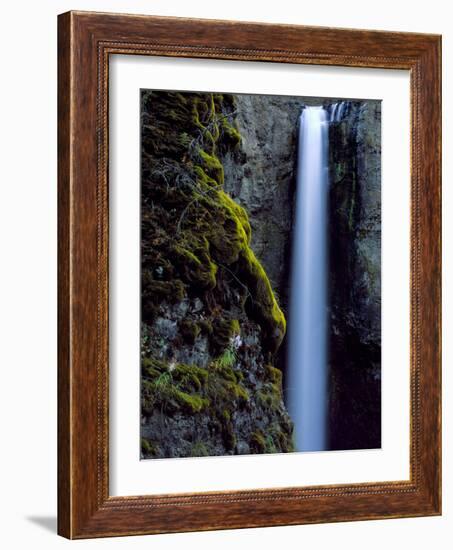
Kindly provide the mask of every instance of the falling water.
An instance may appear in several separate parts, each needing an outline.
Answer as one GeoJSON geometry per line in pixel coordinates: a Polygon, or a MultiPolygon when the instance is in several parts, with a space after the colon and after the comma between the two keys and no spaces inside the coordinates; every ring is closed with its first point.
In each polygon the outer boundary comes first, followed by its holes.
{"type": "Polygon", "coordinates": [[[288,408],[295,425],[295,443],[297,451],[314,451],[325,450],[327,446],[327,414],[328,410],[327,385],[327,256],[326,252],[327,242],[328,134],[328,118],[342,115],[337,111],[342,110],[341,103],[329,117],[324,107],[305,107],[299,119],[297,184],[290,287],[290,302],[288,326],[288,360],[287,393],[288,408]]]}
{"type": "Polygon", "coordinates": [[[332,122],[341,122],[344,117],[346,114],[350,105],[350,103],[345,101],[341,101],[333,104],[330,109],[330,116],[329,121],[332,122]]]}

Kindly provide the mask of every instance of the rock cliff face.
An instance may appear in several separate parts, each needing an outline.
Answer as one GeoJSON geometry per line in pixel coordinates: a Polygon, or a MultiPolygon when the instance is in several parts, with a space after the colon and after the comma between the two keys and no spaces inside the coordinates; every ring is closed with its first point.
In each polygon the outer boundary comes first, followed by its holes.
{"type": "Polygon", "coordinates": [[[251,230],[247,212],[230,198],[224,190],[225,174],[221,158],[239,147],[241,137],[233,123],[235,107],[233,97],[214,94],[146,92],[142,94],[142,356],[142,458],[153,458],[292,451],[292,423],[283,404],[281,372],[274,367],[274,357],[285,335],[285,319],[264,269],[250,246],[251,230]]]}
{"type": "Polygon", "coordinates": [[[378,448],[381,444],[381,214],[381,169],[380,165],[381,121],[381,110],[379,101],[353,102],[347,102],[344,120],[330,124],[330,244],[331,327],[330,336],[331,400],[330,421],[331,448],[338,449],[378,448]]]}
{"type": "Polygon", "coordinates": [[[250,215],[252,230],[251,246],[262,262],[273,285],[280,297],[282,305],[286,305],[287,295],[288,260],[290,252],[290,237],[292,223],[293,197],[295,189],[297,136],[296,131],[298,117],[301,109],[301,101],[297,98],[279,96],[237,95],[235,99],[236,111],[236,124],[242,137],[240,147],[234,151],[227,151],[222,158],[225,170],[225,188],[238,203],[244,206],[250,215]]]}
{"type": "Polygon", "coordinates": [[[318,105],[323,102],[323,98],[303,98],[283,96],[235,95],[235,121],[242,138],[239,148],[233,151],[226,151],[222,158],[225,171],[225,188],[230,195],[249,212],[252,229],[251,246],[262,263],[279,297],[283,309],[287,310],[288,292],[289,259],[291,252],[291,234],[296,183],[297,135],[298,118],[304,105],[318,105]]]}

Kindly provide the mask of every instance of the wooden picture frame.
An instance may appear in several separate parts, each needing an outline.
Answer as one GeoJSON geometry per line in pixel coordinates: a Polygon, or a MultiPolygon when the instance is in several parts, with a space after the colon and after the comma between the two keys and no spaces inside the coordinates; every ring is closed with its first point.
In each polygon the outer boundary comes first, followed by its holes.
{"type": "Polygon", "coordinates": [[[372,31],[81,12],[69,12],[59,16],[58,137],[59,328],[58,371],[58,533],[68,538],[80,538],[173,532],[436,515],[441,514],[441,340],[440,323],[441,285],[441,85],[440,81],[441,39],[437,35],[372,31]],[[109,496],[109,442],[108,242],[108,116],[109,58],[110,54],[207,58],[410,70],[411,104],[411,146],[410,407],[410,480],[342,485],[126,497],[109,496]]]}

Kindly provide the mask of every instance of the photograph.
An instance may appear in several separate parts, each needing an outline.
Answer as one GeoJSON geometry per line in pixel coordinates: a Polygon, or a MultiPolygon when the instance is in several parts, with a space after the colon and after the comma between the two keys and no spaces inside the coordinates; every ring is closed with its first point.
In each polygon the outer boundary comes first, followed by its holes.
{"type": "Polygon", "coordinates": [[[2,423],[2,547],[7,550],[114,549],[143,550],[270,550],[303,546],[324,550],[387,550],[403,545],[412,550],[451,550],[453,527],[453,446],[444,426],[453,426],[453,377],[444,365],[453,365],[452,325],[453,238],[453,162],[441,145],[453,146],[453,29],[450,4],[436,0],[422,5],[382,0],[376,6],[355,0],[316,2],[250,2],[49,0],[26,2],[3,3],[1,112],[3,192],[0,219],[2,240],[1,363],[5,375],[0,402],[2,423]]]}
{"type": "Polygon", "coordinates": [[[140,458],[152,459],[371,449],[381,449],[381,100],[374,98],[316,97],[140,89],[141,175],[140,213],[141,217],[140,458]]]}

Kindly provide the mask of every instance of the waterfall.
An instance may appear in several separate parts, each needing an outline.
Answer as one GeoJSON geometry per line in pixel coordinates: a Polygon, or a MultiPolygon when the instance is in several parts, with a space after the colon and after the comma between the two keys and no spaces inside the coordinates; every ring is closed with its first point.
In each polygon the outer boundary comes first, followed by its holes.
{"type": "Polygon", "coordinates": [[[350,106],[349,102],[343,101],[342,101],[332,105],[330,111],[330,116],[329,121],[332,122],[339,122],[343,119],[346,114],[346,112],[350,106]]]}
{"type": "Polygon", "coordinates": [[[295,215],[292,246],[288,332],[287,400],[289,412],[294,422],[295,444],[297,451],[314,451],[325,450],[327,446],[327,417],[328,411],[327,358],[327,211],[328,169],[328,123],[332,116],[341,116],[344,109],[340,103],[329,116],[324,107],[305,107],[299,119],[297,179],[295,215]]]}

